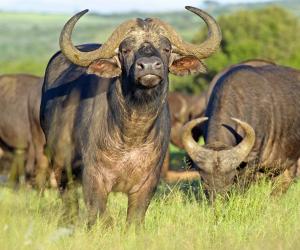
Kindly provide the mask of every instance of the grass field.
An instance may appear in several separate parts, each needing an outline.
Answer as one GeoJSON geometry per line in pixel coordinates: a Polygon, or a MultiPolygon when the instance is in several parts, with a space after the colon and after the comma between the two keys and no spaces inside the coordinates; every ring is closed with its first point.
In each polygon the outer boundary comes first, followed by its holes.
{"type": "Polygon", "coordinates": [[[252,186],[245,194],[232,193],[228,201],[217,200],[215,206],[209,206],[206,201],[196,199],[189,185],[183,185],[168,186],[162,183],[159,187],[155,197],[152,202],[146,216],[145,229],[137,233],[133,229],[125,232],[126,198],[120,194],[111,194],[109,201],[109,209],[115,220],[113,228],[103,229],[99,222],[89,232],[85,225],[85,209],[81,198],[80,217],[74,226],[61,224],[60,219],[62,212],[62,204],[55,191],[47,190],[44,196],[40,196],[36,191],[24,190],[15,191],[5,188],[0,188],[0,245],[2,250],[21,249],[154,249],[300,249],[300,204],[299,200],[300,192],[300,183],[293,184],[286,194],[280,197],[269,196],[272,189],[270,183],[264,182],[252,186]]]}

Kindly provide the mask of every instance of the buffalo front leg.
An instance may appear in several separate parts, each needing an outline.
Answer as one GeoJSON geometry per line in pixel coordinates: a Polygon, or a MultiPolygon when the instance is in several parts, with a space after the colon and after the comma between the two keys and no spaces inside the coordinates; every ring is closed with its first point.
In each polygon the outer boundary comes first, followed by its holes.
{"type": "Polygon", "coordinates": [[[69,164],[66,165],[64,159],[59,158],[55,158],[50,162],[53,162],[53,170],[58,188],[59,188],[59,192],[63,203],[63,214],[61,219],[63,224],[64,223],[74,223],[79,211],[78,198],[77,190],[74,182],[73,181],[71,169],[71,165],[69,164]]]}
{"type": "Polygon", "coordinates": [[[97,220],[98,216],[101,220],[101,221],[105,227],[112,226],[112,219],[106,209],[107,205],[107,201],[109,192],[106,187],[102,177],[100,173],[98,173],[94,170],[85,168],[83,174],[83,189],[84,197],[88,212],[88,227],[90,228],[97,220]]]}
{"type": "Polygon", "coordinates": [[[132,192],[128,194],[128,200],[127,221],[127,227],[131,226],[129,225],[134,225],[138,227],[144,225],[144,221],[145,215],[151,200],[153,196],[159,179],[159,175],[155,175],[157,176],[150,176],[148,180],[136,191],[132,192]]]}

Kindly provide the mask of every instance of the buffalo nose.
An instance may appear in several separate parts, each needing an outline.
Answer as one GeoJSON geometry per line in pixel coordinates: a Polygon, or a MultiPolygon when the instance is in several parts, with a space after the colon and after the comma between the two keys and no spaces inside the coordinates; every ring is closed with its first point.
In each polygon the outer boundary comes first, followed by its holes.
{"type": "Polygon", "coordinates": [[[158,70],[162,68],[162,63],[160,59],[155,57],[151,57],[147,58],[141,58],[137,60],[136,65],[137,69],[141,71],[148,70],[158,70]]]}

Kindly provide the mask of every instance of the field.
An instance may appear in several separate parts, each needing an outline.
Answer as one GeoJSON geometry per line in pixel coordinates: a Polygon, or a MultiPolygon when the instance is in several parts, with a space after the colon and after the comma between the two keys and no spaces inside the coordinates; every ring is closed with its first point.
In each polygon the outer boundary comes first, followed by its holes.
{"type": "Polygon", "coordinates": [[[21,249],[148,249],[300,249],[300,205],[299,201],[300,191],[300,183],[292,185],[288,192],[280,197],[269,196],[272,189],[270,183],[264,182],[253,186],[243,194],[233,193],[226,202],[219,199],[213,207],[201,199],[197,199],[189,185],[181,185],[169,186],[161,184],[151,204],[146,216],[145,229],[137,233],[133,229],[125,232],[126,198],[119,194],[112,194],[109,201],[109,209],[115,220],[113,228],[104,229],[99,223],[89,231],[85,225],[85,210],[81,199],[80,216],[77,223],[73,226],[62,224],[59,219],[62,213],[62,204],[55,191],[49,190],[42,197],[35,191],[21,190],[17,192],[10,189],[0,188],[0,245],[2,250],[21,249]]]}
{"type": "MultiPolygon", "coordinates": [[[[242,192],[237,188],[233,188],[231,195],[225,200],[218,198],[213,207],[205,199],[199,182],[168,185],[161,182],[146,216],[145,228],[136,233],[134,229],[126,231],[125,224],[127,201],[126,197],[120,194],[111,194],[109,201],[109,209],[114,219],[114,227],[104,229],[100,222],[89,231],[86,226],[86,211],[83,201],[81,187],[77,191],[80,197],[80,212],[75,224],[66,223],[62,220],[63,214],[63,204],[56,191],[49,189],[42,195],[36,191],[28,188],[14,190],[4,187],[0,187],[0,250],[23,249],[102,249],[210,249],[300,249],[300,182],[294,183],[286,193],[280,196],[272,196],[273,185],[267,181],[262,181],[253,185],[249,189],[242,192]]],[[[10,13],[0,12],[0,49],[1,53],[0,62],[0,74],[15,73],[29,73],[42,76],[49,58],[59,49],[58,44],[59,35],[63,24],[67,21],[70,15],[64,14],[10,13]]],[[[133,13],[118,15],[99,15],[94,13],[88,14],[82,18],[74,32],[73,39],[75,44],[95,42],[99,43],[103,42],[120,22],[129,18],[152,16],[160,17],[172,24],[186,40],[193,40],[200,27],[198,18],[186,12],[174,13],[133,13]]],[[[183,152],[172,148],[172,165],[182,166],[183,152]]],[[[220,6],[213,9],[213,13],[219,14],[241,8],[239,6],[220,6]]],[[[288,1],[278,1],[281,5],[285,4],[298,15],[299,4],[293,0],[288,1]]],[[[180,84],[194,81],[191,77],[180,78],[172,77],[171,84],[180,84]]],[[[293,57],[295,50],[293,46],[286,46],[291,48],[293,57]]],[[[253,8],[259,8],[256,4],[253,8]]]]}

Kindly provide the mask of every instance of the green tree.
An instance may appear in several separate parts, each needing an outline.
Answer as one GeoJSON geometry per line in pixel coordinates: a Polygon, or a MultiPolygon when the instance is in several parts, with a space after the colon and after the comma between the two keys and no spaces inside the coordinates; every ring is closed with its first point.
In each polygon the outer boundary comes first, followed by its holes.
{"type": "MultiPolygon", "coordinates": [[[[219,53],[217,53],[212,57],[207,60],[208,69],[213,73],[218,72],[227,66],[246,60],[254,58],[268,59],[280,64],[296,67],[300,68],[300,26],[298,18],[283,8],[271,6],[266,8],[257,10],[241,11],[229,15],[219,16],[218,21],[221,28],[223,35],[222,45],[219,53]]],[[[194,42],[200,42],[207,33],[203,28],[195,37],[194,42]]]]}

